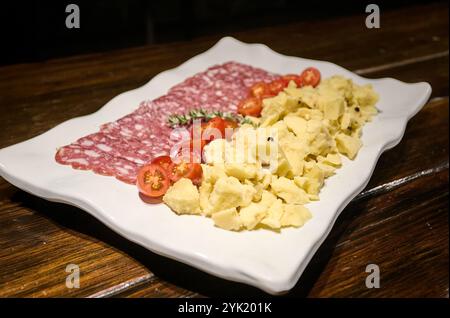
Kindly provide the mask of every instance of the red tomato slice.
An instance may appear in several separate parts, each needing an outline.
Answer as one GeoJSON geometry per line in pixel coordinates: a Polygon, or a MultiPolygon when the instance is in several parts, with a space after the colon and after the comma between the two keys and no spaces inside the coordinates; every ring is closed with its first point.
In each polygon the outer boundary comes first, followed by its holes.
{"type": "Polygon", "coordinates": [[[172,182],[175,182],[182,178],[187,178],[191,179],[194,183],[198,184],[201,180],[202,174],[202,168],[199,163],[195,163],[184,161],[179,162],[181,163],[174,163],[170,166],[168,171],[169,177],[172,182]]]}
{"type": "Polygon", "coordinates": [[[223,121],[226,123],[224,124],[225,128],[225,131],[224,138],[228,140],[231,140],[232,135],[234,134],[234,130],[239,127],[239,125],[236,121],[227,119],[223,121]]]}
{"type": "Polygon", "coordinates": [[[238,126],[239,126],[237,122],[232,120],[225,120],[225,133],[224,138],[228,140],[231,140],[231,138],[234,132],[234,129],[238,128],[238,126]]]}
{"type": "Polygon", "coordinates": [[[162,197],[155,197],[155,198],[147,196],[140,192],[139,191],[139,195],[140,199],[146,203],[151,204],[157,204],[163,202],[162,199],[162,197]]]}
{"type": "Polygon", "coordinates": [[[163,167],[166,171],[172,162],[170,156],[166,155],[163,156],[159,156],[154,158],[151,162],[152,164],[156,164],[162,167],[163,167]]]}
{"type": "Polygon", "coordinates": [[[255,84],[250,88],[250,92],[249,97],[253,97],[260,98],[265,95],[269,94],[269,89],[268,84],[267,84],[263,82],[260,82],[255,84]]]}
{"type": "Polygon", "coordinates": [[[277,95],[269,94],[268,94],[266,95],[265,95],[261,97],[261,101],[267,98],[272,98],[277,95]]]}
{"type": "Polygon", "coordinates": [[[312,67],[310,67],[306,69],[300,74],[301,81],[304,87],[309,85],[315,87],[319,84],[321,79],[321,75],[320,71],[316,68],[312,67]]]}
{"type": "Polygon", "coordinates": [[[209,142],[215,139],[219,139],[224,137],[225,131],[225,122],[223,118],[219,117],[214,117],[202,126],[202,134],[201,138],[207,142],[209,142]]]}
{"type": "Polygon", "coordinates": [[[287,86],[286,82],[282,79],[281,78],[273,81],[268,84],[270,94],[276,95],[280,92],[287,86]]]}
{"type": "Polygon", "coordinates": [[[226,119],[228,120],[224,120],[224,125],[225,129],[228,128],[232,128],[234,129],[238,127],[238,123],[236,121],[230,120],[226,119]]]}
{"type": "Polygon", "coordinates": [[[302,84],[301,77],[299,75],[293,74],[289,74],[282,76],[282,79],[287,87],[290,82],[290,81],[294,81],[296,83],[297,87],[299,87],[303,86],[302,84]]]}
{"type": "Polygon", "coordinates": [[[205,140],[197,139],[191,139],[183,142],[177,153],[173,154],[172,163],[179,163],[182,161],[192,162],[196,163],[200,163],[204,146],[207,144],[205,140]]]}
{"type": "Polygon", "coordinates": [[[170,180],[166,171],[166,170],[159,165],[155,164],[149,164],[144,166],[139,170],[137,178],[137,184],[140,192],[149,197],[154,198],[160,197],[165,194],[170,185],[170,180]]]}
{"type": "Polygon", "coordinates": [[[238,106],[238,113],[243,115],[246,116],[260,116],[262,109],[262,103],[260,99],[254,97],[250,97],[240,102],[238,106]]]}

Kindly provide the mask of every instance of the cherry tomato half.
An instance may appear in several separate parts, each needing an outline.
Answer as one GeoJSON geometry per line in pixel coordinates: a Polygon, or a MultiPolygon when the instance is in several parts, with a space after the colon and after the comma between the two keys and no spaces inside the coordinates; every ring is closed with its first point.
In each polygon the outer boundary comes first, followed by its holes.
{"type": "Polygon", "coordinates": [[[272,98],[276,95],[270,94],[266,94],[268,95],[264,95],[261,97],[261,101],[267,98],[272,98]]]}
{"type": "Polygon", "coordinates": [[[225,120],[224,121],[224,127],[227,128],[234,128],[232,129],[238,128],[238,123],[236,121],[227,119],[225,120]]]}
{"type": "Polygon", "coordinates": [[[290,82],[290,81],[294,81],[296,83],[297,87],[299,87],[303,86],[300,76],[295,74],[289,74],[282,76],[282,79],[287,87],[290,82]]]}
{"type": "Polygon", "coordinates": [[[231,140],[231,138],[234,132],[234,129],[238,128],[239,125],[238,124],[236,121],[227,119],[228,120],[224,120],[225,133],[224,138],[228,139],[226,140],[231,140]]]}
{"type": "Polygon", "coordinates": [[[200,164],[186,161],[182,161],[178,163],[173,162],[168,171],[169,177],[172,182],[175,182],[182,178],[187,178],[192,179],[193,183],[197,184],[201,181],[202,173],[202,168],[200,164]]]}
{"type": "Polygon", "coordinates": [[[209,142],[215,139],[219,139],[224,137],[225,133],[225,120],[220,117],[214,117],[202,126],[202,139],[206,141],[207,142],[209,142]]]}
{"type": "Polygon", "coordinates": [[[196,163],[200,163],[201,161],[204,146],[207,144],[205,140],[197,139],[191,139],[183,142],[175,153],[171,154],[172,163],[178,164],[182,161],[192,162],[196,163]]]}
{"type": "Polygon", "coordinates": [[[139,170],[137,180],[137,184],[140,192],[146,196],[153,198],[160,197],[165,194],[170,185],[170,180],[166,170],[159,165],[155,164],[149,164],[144,166],[139,170]]]}
{"type": "Polygon", "coordinates": [[[142,201],[149,204],[155,204],[162,203],[162,197],[151,197],[147,196],[140,192],[139,191],[139,196],[142,201]]]}
{"type": "Polygon", "coordinates": [[[268,84],[269,89],[269,93],[273,95],[277,95],[280,92],[287,86],[286,82],[282,79],[281,78],[273,81],[268,84]]]}
{"type": "Polygon", "coordinates": [[[158,165],[162,167],[163,167],[166,171],[172,162],[171,157],[167,155],[162,155],[164,156],[159,156],[154,158],[151,162],[153,164],[154,164],[158,165]]]}
{"type": "Polygon", "coordinates": [[[255,84],[250,88],[250,92],[249,97],[252,97],[261,98],[261,97],[270,93],[269,89],[268,84],[267,84],[263,82],[260,82],[255,84]]]}
{"type": "Polygon", "coordinates": [[[300,74],[301,81],[304,87],[309,85],[315,87],[319,84],[321,79],[321,75],[320,71],[316,68],[312,67],[310,67],[306,69],[300,74]]]}
{"type": "Polygon", "coordinates": [[[262,109],[262,103],[260,99],[254,97],[250,97],[240,102],[238,106],[238,113],[245,116],[256,116],[254,117],[260,116],[262,109]]]}

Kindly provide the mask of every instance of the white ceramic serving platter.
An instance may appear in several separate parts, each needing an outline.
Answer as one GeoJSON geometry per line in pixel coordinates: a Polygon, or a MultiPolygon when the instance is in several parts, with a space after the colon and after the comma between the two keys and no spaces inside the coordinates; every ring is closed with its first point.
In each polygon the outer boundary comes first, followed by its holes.
{"type": "Polygon", "coordinates": [[[21,143],[0,150],[0,175],[12,184],[32,194],[49,200],[74,205],[86,211],[126,238],[156,253],[193,266],[211,274],[227,279],[252,285],[272,294],[286,292],[294,286],[310,260],[330,231],[337,217],[347,204],[367,185],[377,161],[382,152],[398,144],[403,136],[407,121],[419,111],[431,95],[431,86],[427,83],[407,84],[391,78],[375,79],[366,79],[332,63],[282,55],[261,44],[247,44],[226,36],[207,51],[189,60],[176,68],[160,73],[144,86],[115,97],[94,114],[69,120],[41,135],[21,143]],[[354,161],[346,160],[335,176],[329,178],[321,192],[321,200],[307,205],[314,217],[301,228],[287,228],[278,233],[266,230],[231,232],[214,227],[211,219],[198,216],[178,216],[163,204],[149,205],[140,201],[136,188],[119,181],[114,178],[97,175],[89,171],[81,171],[55,163],[54,156],[57,148],[70,143],[83,136],[97,131],[101,124],[115,120],[133,111],[141,101],[155,98],[166,93],[169,88],[187,78],[216,64],[234,60],[281,74],[297,72],[309,66],[317,67],[325,78],[337,74],[349,77],[359,84],[371,83],[381,97],[377,106],[381,113],[364,127],[362,140],[364,145],[354,161]]]}

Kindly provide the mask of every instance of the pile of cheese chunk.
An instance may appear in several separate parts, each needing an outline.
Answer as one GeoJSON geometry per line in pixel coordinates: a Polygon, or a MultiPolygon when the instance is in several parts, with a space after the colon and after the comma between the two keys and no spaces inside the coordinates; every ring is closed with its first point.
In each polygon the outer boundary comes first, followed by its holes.
{"type": "Polygon", "coordinates": [[[195,187],[189,179],[181,179],[168,190],[163,200],[172,210],[179,214],[198,214],[211,217],[216,226],[228,230],[251,230],[261,228],[276,230],[289,226],[300,227],[311,217],[311,213],[304,205],[313,200],[319,200],[319,193],[326,178],[332,176],[341,165],[341,155],[354,159],[362,145],[360,138],[362,128],[377,112],[375,105],[378,100],[378,95],[370,85],[360,86],[341,76],[334,76],[324,80],[315,88],[309,86],[297,88],[293,81],[277,96],[263,100],[263,109],[260,117],[251,119],[255,125],[242,125],[233,135],[231,139],[216,139],[207,145],[204,151],[203,178],[200,188],[195,187]]]}

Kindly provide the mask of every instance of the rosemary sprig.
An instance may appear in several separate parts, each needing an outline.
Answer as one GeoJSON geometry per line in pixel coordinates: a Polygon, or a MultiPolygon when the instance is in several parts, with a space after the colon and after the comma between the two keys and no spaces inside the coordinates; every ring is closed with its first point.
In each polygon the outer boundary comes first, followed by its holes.
{"type": "Polygon", "coordinates": [[[215,111],[209,112],[203,109],[195,109],[190,111],[186,114],[178,114],[170,115],[167,120],[169,125],[173,128],[187,125],[191,124],[193,120],[198,119],[203,119],[208,121],[215,117],[220,117],[224,119],[229,120],[235,121],[241,124],[249,124],[254,125],[254,123],[249,119],[237,114],[231,112],[227,112],[215,111]]]}

